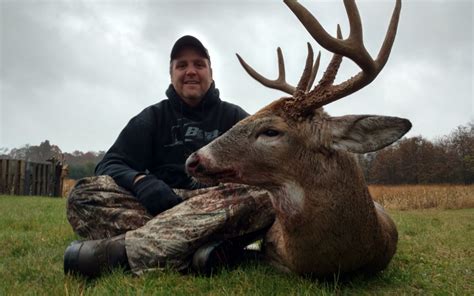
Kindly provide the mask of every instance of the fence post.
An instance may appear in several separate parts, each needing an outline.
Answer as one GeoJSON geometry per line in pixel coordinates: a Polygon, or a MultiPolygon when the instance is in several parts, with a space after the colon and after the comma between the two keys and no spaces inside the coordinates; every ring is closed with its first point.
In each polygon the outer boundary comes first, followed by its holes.
{"type": "Polygon", "coordinates": [[[47,196],[54,196],[54,172],[52,164],[47,164],[47,196]]]}
{"type": "Polygon", "coordinates": [[[41,164],[39,166],[40,175],[39,176],[39,180],[40,184],[39,193],[38,195],[44,195],[45,189],[45,177],[44,166],[45,165],[41,164]]]}
{"type": "Polygon", "coordinates": [[[24,161],[20,160],[18,164],[19,166],[18,170],[19,172],[19,195],[27,195],[27,193],[25,189],[25,177],[26,161],[24,161]]]}
{"type": "Polygon", "coordinates": [[[6,182],[5,193],[10,195],[11,194],[11,190],[10,186],[11,182],[10,177],[10,166],[11,162],[8,160],[7,159],[5,170],[5,180],[6,182]]]}
{"type": "Polygon", "coordinates": [[[48,195],[47,191],[48,179],[48,168],[46,164],[43,164],[42,166],[43,170],[42,177],[43,184],[42,185],[42,196],[46,196],[48,195]]]}
{"type": "Polygon", "coordinates": [[[36,166],[37,173],[36,176],[36,180],[37,186],[35,195],[41,195],[41,177],[42,173],[41,168],[41,164],[38,163],[36,166]]]}
{"type": "Polygon", "coordinates": [[[9,189],[9,193],[10,195],[14,195],[15,193],[15,187],[16,183],[15,176],[15,164],[16,164],[15,160],[13,160],[9,162],[9,179],[8,184],[10,184],[9,189]]]}
{"type": "Polygon", "coordinates": [[[38,164],[36,163],[34,163],[32,169],[33,174],[32,181],[32,185],[33,189],[32,191],[32,195],[38,195],[38,173],[39,175],[38,168],[38,164]]]}
{"type": "Polygon", "coordinates": [[[31,162],[26,162],[25,165],[25,182],[24,189],[25,195],[32,195],[32,182],[31,184],[32,179],[31,162]]]}
{"type": "Polygon", "coordinates": [[[7,160],[3,159],[0,159],[0,194],[5,194],[6,181],[4,177],[5,170],[4,167],[6,163],[7,160]]]}

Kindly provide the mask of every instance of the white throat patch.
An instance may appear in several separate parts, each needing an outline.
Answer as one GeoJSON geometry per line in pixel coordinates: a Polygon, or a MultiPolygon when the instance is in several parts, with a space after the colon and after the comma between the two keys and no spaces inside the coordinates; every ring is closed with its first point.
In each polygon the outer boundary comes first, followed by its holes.
{"type": "Polygon", "coordinates": [[[303,210],[304,202],[304,195],[305,197],[304,190],[299,185],[293,182],[286,182],[283,186],[280,194],[276,197],[274,201],[278,206],[280,210],[290,215],[299,213],[303,210]]]}

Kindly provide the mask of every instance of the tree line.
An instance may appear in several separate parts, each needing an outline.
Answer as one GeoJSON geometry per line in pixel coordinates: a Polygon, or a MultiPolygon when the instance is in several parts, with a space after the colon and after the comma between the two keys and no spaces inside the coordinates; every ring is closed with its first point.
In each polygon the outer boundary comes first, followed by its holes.
{"type": "Polygon", "coordinates": [[[430,141],[420,136],[402,139],[396,143],[379,151],[358,156],[362,167],[367,181],[372,184],[438,184],[442,183],[459,184],[474,184],[474,120],[466,125],[459,126],[452,132],[448,135],[434,141],[430,141]]]}
{"type": "MultiPolygon", "coordinates": [[[[474,120],[466,125],[460,125],[448,135],[432,141],[419,136],[401,139],[396,143],[377,152],[360,155],[357,156],[368,184],[438,184],[442,183],[461,184],[474,184],[474,120]]],[[[7,148],[0,148],[0,158],[20,159],[35,162],[43,162],[54,157],[68,165],[69,172],[68,177],[74,179],[78,179],[89,176],[93,176],[96,164],[103,158],[105,151],[93,152],[75,151],[71,153],[63,153],[57,145],[51,144],[48,139],[37,146],[26,145],[20,148],[14,148],[9,151],[7,148]]]]}
{"type": "Polygon", "coordinates": [[[67,165],[68,171],[68,178],[75,179],[77,180],[86,177],[94,175],[94,170],[97,163],[103,158],[105,151],[93,152],[95,151],[83,152],[77,150],[71,153],[65,152],[63,153],[57,145],[51,144],[49,140],[45,140],[37,146],[27,144],[19,148],[14,148],[10,150],[6,148],[0,148],[0,158],[24,160],[34,162],[46,162],[54,158],[62,162],[67,165]]]}

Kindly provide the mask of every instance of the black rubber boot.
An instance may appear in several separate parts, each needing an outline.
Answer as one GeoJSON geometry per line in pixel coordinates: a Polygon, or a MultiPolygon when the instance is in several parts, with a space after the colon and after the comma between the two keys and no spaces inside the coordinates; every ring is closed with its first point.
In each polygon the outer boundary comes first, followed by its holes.
{"type": "Polygon", "coordinates": [[[210,275],[215,270],[220,267],[233,267],[242,262],[258,261],[263,259],[263,253],[259,250],[253,250],[247,249],[245,247],[261,238],[262,238],[268,229],[268,228],[229,240],[216,241],[210,242],[200,247],[193,255],[191,266],[194,271],[204,275],[210,275]]]}
{"type": "Polygon", "coordinates": [[[242,259],[244,250],[243,247],[236,245],[229,241],[217,241],[208,243],[202,246],[197,250],[193,256],[192,263],[192,269],[200,274],[206,275],[210,275],[216,268],[223,267],[230,267],[234,265],[242,259]]]}
{"type": "Polygon", "coordinates": [[[64,257],[64,270],[65,274],[78,274],[90,278],[96,278],[104,272],[120,267],[126,270],[130,270],[125,248],[125,235],[123,234],[112,238],[99,240],[81,241],[74,241],[66,249],[64,257]]]}

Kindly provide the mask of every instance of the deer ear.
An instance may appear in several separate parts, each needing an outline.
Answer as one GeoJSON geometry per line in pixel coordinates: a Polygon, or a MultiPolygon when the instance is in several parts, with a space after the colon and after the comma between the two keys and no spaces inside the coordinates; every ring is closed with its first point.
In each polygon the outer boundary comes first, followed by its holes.
{"type": "Polygon", "coordinates": [[[329,126],[332,137],[331,146],[336,149],[343,149],[355,153],[365,153],[375,151],[391,144],[403,136],[411,127],[410,121],[406,119],[395,117],[367,115],[350,115],[339,117],[332,117],[329,121],[329,126]]]}

